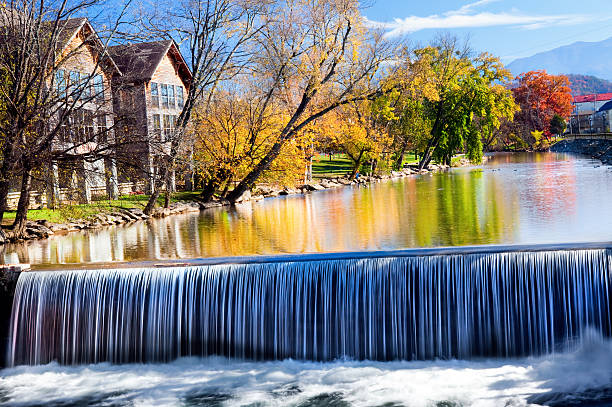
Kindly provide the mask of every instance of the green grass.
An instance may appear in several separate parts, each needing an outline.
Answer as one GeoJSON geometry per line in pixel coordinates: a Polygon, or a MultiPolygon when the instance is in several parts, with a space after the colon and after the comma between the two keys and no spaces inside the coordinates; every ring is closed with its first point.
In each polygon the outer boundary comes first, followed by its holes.
{"type": "MultiPolygon", "coordinates": [[[[333,154],[331,162],[328,155],[320,155],[313,160],[313,178],[325,178],[342,176],[351,173],[353,166],[353,162],[344,154],[333,154]]],[[[411,165],[418,164],[418,159],[415,159],[413,154],[405,154],[403,165],[411,165]]]]}
{"type": "MultiPolygon", "coordinates": [[[[143,210],[148,200],[148,195],[128,195],[122,196],[117,200],[113,201],[104,200],[95,201],[90,204],[62,205],[56,209],[32,209],[28,211],[28,220],[36,221],[39,220],[47,220],[54,223],[62,223],[70,221],[72,219],[85,219],[99,213],[109,213],[121,209],[139,208],[143,210]]],[[[200,192],[179,192],[172,195],[171,202],[186,200],[193,200],[200,192]]],[[[3,224],[9,224],[13,222],[16,212],[14,211],[7,211],[4,215],[3,224]]],[[[158,198],[158,205],[163,205],[164,199],[163,195],[158,198]]]]}
{"type": "Polygon", "coordinates": [[[314,178],[321,178],[342,176],[352,172],[352,161],[344,154],[333,154],[331,162],[328,155],[321,155],[313,160],[312,170],[314,178]]]}

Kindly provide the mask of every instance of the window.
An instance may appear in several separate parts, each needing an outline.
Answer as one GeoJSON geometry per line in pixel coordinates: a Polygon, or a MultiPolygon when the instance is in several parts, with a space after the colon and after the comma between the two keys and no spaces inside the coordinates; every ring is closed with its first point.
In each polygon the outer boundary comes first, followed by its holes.
{"type": "Polygon", "coordinates": [[[80,76],[79,72],[75,71],[70,71],[69,73],[69,77],[68,90],[69,96],[75,96],[75,98],[78,94],[80,81],[80,76]]]}
{"type": "Polygon", "coordinates": [[[81,100],[89,101],[91,97],[91,86],[90,79],[91,79],[89,75],[80,73],[80,79],[79,84],[80,90],[79,88],[80,95],[79,95],[81,100]]]}
{"type": "Polygon", "coordinates": [[[64,70],[57,70],[55,74],[56,88],[60,97],[65,97],[67,88],[65,72],[64,70]]]}
{"type": "Polygon", "coordinates": [[[175,93],[174,89],[175,89],[173,85],[168,85],[168,91],[169,107],[173,109],[175,108],[175,93]]]}
{"type": "Polygon", "coordinates": [[[175,116],[169,115],[165,115],[163,116],[164,122],[164,138],[160,141],[166,142],[171,140],[173,135],[174,125],[175,116]]]}
{"type": "Polygon", "coordinates": [[[184,101],[183,88],[182,86],[177,86],[176,88],[176,92],[177,106],[179,109],[183,109],[184,105],[184,101]]]}
{"type": "Polygon", "coordinates": [[[88,110],[83,110],[83,139],[79,141],[85,143],[94,141],[94,134],[95,136],[94,127],[94,115],[92,111],[88,110]]]}
{"type": "Polygon", "coordinates": [[[107,135],[108,131],[106,119],[106,115],[104,114],[100,114],[96,117],[97,137],[98,142],[106,142],[107,140],[107,135]]]}
{"type": "Polygon", "coordinates": [[[102,75],[98,74],[93,77],[93,86],[96,100],[100,101],[104,101],[105,97],[104,96],[104,84],[102,75]]]}
{"type": "Polygon", "coordinates": [[[167,108],[169,107],[168,90],[168,85],[164,84],[162,84],[161,87],[161,98],[162,106],[163,108],[167,108]]]}
{"type": "Polygon", "coordinates": [[[151,95],[152,105],[155,107],[159,107],[159,93],[158,84],[154,82],[152,82],[151,85],[151,95]]]}
{"type": "Polygon", "coordinates": [[[153,117],[153,128],[154,136],[160,140],[161,142],[161,126],[160,115],[158,114],[154,114],[153,117]]]}

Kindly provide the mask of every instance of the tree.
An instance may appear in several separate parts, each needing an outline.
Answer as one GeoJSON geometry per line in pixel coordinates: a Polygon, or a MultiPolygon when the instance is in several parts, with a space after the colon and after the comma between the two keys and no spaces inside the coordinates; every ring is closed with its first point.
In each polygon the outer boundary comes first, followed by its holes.
{"type": "MultiPolygon", "coordinates": [[[[165,149],[159,163],[160,167],[154,182],[155,186],[144,211],[147,215],[153,211],[162,186],[166,184],[166,207],[168,203],[169,179],[180,157],[189,156],[192,143],[188,129],[192,114],[197,105],[205,110],[209,107],[218,86],[222,81],[230,81],[244,71],[245,66],[251,59],[246,45],[268,24],[264,17],[269,10],[269,2],[222,0],[183,0],[178,2],[152,4],[150,9],[156,11],[145,16],[149,33],[152,37],[172,39],[186,48],[192,75],[188,88],[183,109],[177,119],[174,132],[170,135],[169,148],[165,149]]],[[[187,158],[187,165],[191,166],[191,159],[187,158]]]]}
{"type": "Polygon", "coordinates": [[[130,2],[126,2],[106,34],[106,40],[102,41],[85,19],[75,17],[105,3],[100,0],[37,2],[30,0],[14,0],[0,6],[0,70],[5,76],[0,85],[0,103],[3,107],[3,118],[0,122],[0,222],[6,209],[7,199],[12,179],[21,178],[21,192],[11,238],[19,238],[24,234],[32,184],[34,174],[51,161],[66,158],[73,160],[88,160],[110,150],[108,142],[98,143],[102,137],[106,139],[109,131],[107,127],[93,131],[96,116],[110,114],[112,109],[110,99],[104,99],[104,89],[109,89],[109,80],[105,83],[103,70],[113,69],[112,62],[106,56],[106,45],[112,37],[130,2]],[[66,67],[79,65],[79,73],[69,75],[66,67]],[[90,64],[80,64],[85,55],[91,56],[94,62],[90,64]]]}
{"type": "Polygon", "coordinates": [[[549,130],[550,134],[556,135],[560,135],[561,134],[565,131],[566,127],[566,122],[564,118],[557,114],[555,114],[552,118],[550,122],[550,126],[549,130]]]}
{"type": "Polygon", "coordinates": [[[262,90],[258,98],[258,111],[263,115],[278,102],[287,115],[276,140],[265,155],[228,195],[229,201],[235,201],[253,186],[279,155],[286,144],[294,139],[312,123],[340,106],[377,97],[382,91],[379,86],[369,87],[381,64],[391,58],[390,48],[380,35],[374,34],[362,27],[362,21],[359,11],[359,2],[355,0],[317,0],[313,1],[287,0],[274,7],[268,18],[268,23],[256,36],[253,64],[251,74],[256,78],[262,90]]]}
{"type": "Polygon", "coordinates": [[[502,117],[512,117],[516,108],[511,100],[511,94],[502,85],[508,82],[511,76],[498,59],[485,53],[472,58],[467,45],[460,45],[457,39],[450,37],[441,37],[434,46],[414,51],[415,57],[407,65],[407,69],[415,69],[420,77],[419,82],[425,84],[427,91],[423,95],[424,112],[431,128],[423,155],[419,164],[419,170],[427,167],[432,159],[449,164],[452,156],[458,150],[464,151],[470,160],[477,162],[482,158],[483,150],[482,139],[484,133],[500,126],[502,117]]]}
{"type": "Polygon", "coordinates": [[[514,120],[516,133],[531,146],[537,141],[531,135],[537,131],[542,132],[544,136],[548,137],[552,134],[551,129],[551,122],[554,116],[569,117],[572,110],[572,99],[569,79],[563,75],[551,75],[543,71],[531,71],[518,76],[515,86],[512,89],[516,102],[520,107],[520,111],[516,113],[514,120]]]}

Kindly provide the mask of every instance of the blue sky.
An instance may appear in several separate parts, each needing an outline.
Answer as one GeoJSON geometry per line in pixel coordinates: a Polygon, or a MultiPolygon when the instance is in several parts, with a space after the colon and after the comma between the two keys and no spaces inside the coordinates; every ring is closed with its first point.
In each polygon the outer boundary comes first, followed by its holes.
{"type": "Polygon", "coordinates": [[[365,0],[370,6],[364,9],[363,13],[372,25],[383,28],[389,37],[405,37],[416,43],[424,44],[441,32],[450,32],[462,37],[469,36],[473,48],[478,51],[487,51],[501,57],[507,63],[516,58],[527,56],[578,41],[599,41],[612,37],[612,0],[475,0],[471,1],[449,0],[365,0]]]}

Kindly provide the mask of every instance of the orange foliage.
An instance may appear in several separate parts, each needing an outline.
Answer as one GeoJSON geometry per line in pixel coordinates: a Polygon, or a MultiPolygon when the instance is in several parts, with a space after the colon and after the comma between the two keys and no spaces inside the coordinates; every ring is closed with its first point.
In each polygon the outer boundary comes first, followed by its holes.
{"type": "Polygon", "coordinates": [[[531,71],[520,75],[517,79],[517,85],[512,89],[517,104],[519,104],[521,111],[516,114],[515,121],[521,124],[524,130],[531,132],[536,131],[540,131],[549,137],[550,133],[550,124],[554,115],[558,115],[564,118],[568,118],[572,111],[572,100],[569,77],[562,75],[552,75],[543,70],[539,71],[531,71]]]}

